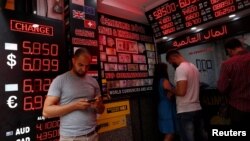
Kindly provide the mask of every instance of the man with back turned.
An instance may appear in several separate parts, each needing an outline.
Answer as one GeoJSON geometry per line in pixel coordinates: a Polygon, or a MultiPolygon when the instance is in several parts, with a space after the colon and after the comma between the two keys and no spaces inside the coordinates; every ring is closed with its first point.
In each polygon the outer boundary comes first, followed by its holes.
{"type": "Polygon", "coordinates": [[[73,66],[71,70],[63,74],[56,77],[51,84],[48,92],[47,97],[44,103],[43,116],[49,118],[56,117],[60,117],[60,141],[86,141],[84,140],[93,141],[98,141],[98,135],[96,131],[96,115],[104,112],[104,107],[100,93],[100,89],[97,81],[93,78],[87,75],[86,74],[88,70],[91,60],[91,56],[86,49],[81,48],[76,51],[72,59],[73,66]]]}
{"type": "Polygon", "coordinates": [[[224,62],[223,62],[221,66],[220,75],[217,86],[219,91],[223,94],[226,94],[228,97],[228,113],[230,120],[231,118],[231,123],[233,127],[242,127],[249,128],[250,126],[250,52],[249,52],[242,46],[241,42],[237,39],[234,38],[227,41],[224,46],[230,58],[224,62]]]}

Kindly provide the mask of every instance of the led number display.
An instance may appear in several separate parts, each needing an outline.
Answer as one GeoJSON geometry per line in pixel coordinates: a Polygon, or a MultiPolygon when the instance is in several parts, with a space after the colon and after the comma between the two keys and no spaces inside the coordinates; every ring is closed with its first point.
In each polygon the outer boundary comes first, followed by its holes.
{"type": "Polygon", "coordinates": [[[153,9],[145,13],[151,26],[154,32],[155,37],[160,38],[166,35],[172,34],[179,31],[198,25],[211,21],[215,20],[219,18],[233,13],[239,11],[246,9],[250,6],[250,0],[170,0],[153,9]]]}
{"type": "Polygon", "coordinates": [[[27,93],[42,92],[47,92],[52,81],[52,78],[46,78],[40,79],[36,78],[34,79],[24,79],[23,82],[23,93],[27,93]]]}
{"type": "Polygon", "coordinates": [[[25,56],[26,55],[30,57],[24,57],[22,62],[23,66],[22,64],[23,71],[45,71],[58,71],[59,63],[58,58],[57,60],[58,54],[58,44],[54,44],[35,42],[27,41],[23,41],[22,46],[22,52],[25,56]]]}
{"type": "Polygon", "coordinates": [[[36,129],[38,133],[36,135],[36,140],[39,141],[43,141],[50,140],[54,138],[59,137],[59,131],[58,129],[60,124],[59,120],[52,120],[54,121],[49,121],[38,123],[36,125],[36,129]]]}
{"type": "Polygon", "coordinates": [[[0,87],[0,104],[1,105],[0,113],[6,113],[0,117],[0,127],[5,127],[0,129],[0,139],[5,141],[10,140],[22,141],[45,140],[58,140],[59,134],[58,127],[59,129],[59,123],[58,118],[53,119],[54,121],[48,120],[41,116],[44,102],[52,80],[58,75],[68,70],[68,50],[65,46],[63,29],[64,25],[62,21],[57,21],[30,16],[22,15],[8,11],[1,11],[0,18],[1,19],[0,26],[1,31],[0,34],[0,61],[1,67],[0,72],[1,76],[0,87]]]}
{"type": "Polygon", "coordinates": [[[43,105],[44,98],[42,97],[44,96],[33,96],[35,97],[31,96],[26,96],[28,97],[24,97],[23,110],[26,111],[34,110],[38,110],[42,109],[43,105]]]}

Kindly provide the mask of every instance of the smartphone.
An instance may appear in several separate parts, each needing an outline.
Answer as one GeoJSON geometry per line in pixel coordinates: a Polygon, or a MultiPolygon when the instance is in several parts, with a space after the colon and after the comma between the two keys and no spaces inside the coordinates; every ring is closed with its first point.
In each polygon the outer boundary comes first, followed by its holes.
{"type": "Polygon", "coordinates": [[[87,102],[92,103],[90,102],[94,102],[98,99],[88,99],[87,102]]]}

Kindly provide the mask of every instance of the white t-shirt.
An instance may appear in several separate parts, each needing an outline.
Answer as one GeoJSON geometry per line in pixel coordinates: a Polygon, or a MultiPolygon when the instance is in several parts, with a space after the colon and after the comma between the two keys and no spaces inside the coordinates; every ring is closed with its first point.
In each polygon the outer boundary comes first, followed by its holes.
{"type": "Polygon", "coordinates": [[[197,111],[201,109],[201,107],[199,99],[199,72],[197,68],[191,63],[187,62],[183,62],[176,68],[175,75],[175,83],[182,80],[187,80],[187,91],[185,95],[186,96],[176,96],[177,113],[189,112],[193,111],[197,111]]]}

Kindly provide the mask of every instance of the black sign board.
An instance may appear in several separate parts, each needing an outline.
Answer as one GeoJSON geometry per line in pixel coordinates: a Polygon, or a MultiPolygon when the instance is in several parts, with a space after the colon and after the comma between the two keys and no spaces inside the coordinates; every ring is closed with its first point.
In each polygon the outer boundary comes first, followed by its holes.
{"type": "Polygon", "coordinates": [[[9,140],[23,141],[40,140],[57,140],[59,136],[58,128],[59,126],[59,119],[53,119],[45,120],[42,114],[43,105],[48,89],[52,81],[58,74],[62,73],[68,69],[67,60],[67,48],[65,47],[64,40],[63,26],[63,22],[55,20],[52,20],[30,16],[21,15],[17,13],[2,11],[0,14],[1,23],[0,21],[0,60],[1,66],[0,73],[1,77],[0,86],[0,114],[1,112],[0,121],[0,140],[8,141],[9,140]]]}
{"type": "Polygon", "coordinates": [[[159,6],[145,13],[151,26],[154,32],[154,35],[156,39],[184,30],[192,27],[212,21],[233,13],[249,8],[250,4],[249,0],[166,0],[168,1],[159,6]]]}

